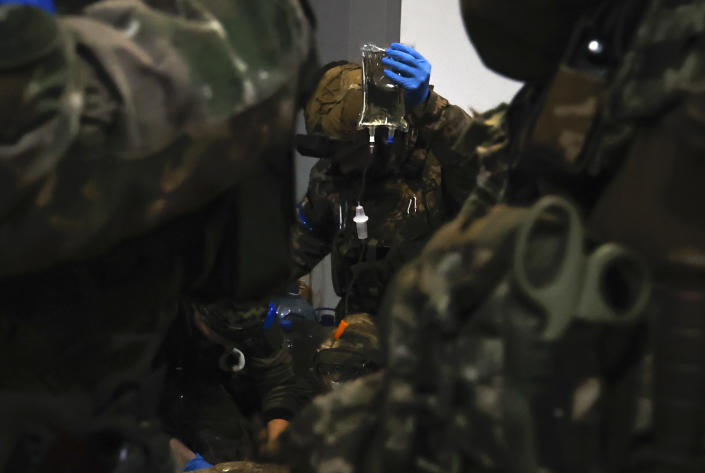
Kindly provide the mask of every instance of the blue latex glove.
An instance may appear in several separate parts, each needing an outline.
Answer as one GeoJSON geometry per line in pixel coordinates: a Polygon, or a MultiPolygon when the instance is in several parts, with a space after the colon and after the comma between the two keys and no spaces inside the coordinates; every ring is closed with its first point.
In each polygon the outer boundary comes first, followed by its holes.
{"type": "Polygon", "coordinates": [[[9,4],[15,4],[26,5],[41,9],[52,15],[56,14],[55,4],[54,6],[53,0],[0,0],[0,5],[9,4]]]}
{"type": "Polygon", "coordinates": [[[185,472],[203,469],[209,468],[213,466],[213,465],[206,461],[200,454],[196,453],[196,457],[190,460],[183,470],[185,472]]]}
{"type": "Polygon", "coordinates": [[[381,61],[390,68],[384,70],[385,75],[394,82],[402,86],[405,90],[405,97],[406,103],[410,108],[420,104],[425,101],[429,93],[429,85],[431,69],[431,65],[424,57],[411,47],[398,43],[392,43],[390,48],[386,49],[386,56],[381,61]]]}
{"type": "Polygon", "coordinates": [[[277,312],[277,305],[273,302],[269,302],[267,314],[265,320],[262,327],[266,330],[270,329],[276,320],[277,312]]]}

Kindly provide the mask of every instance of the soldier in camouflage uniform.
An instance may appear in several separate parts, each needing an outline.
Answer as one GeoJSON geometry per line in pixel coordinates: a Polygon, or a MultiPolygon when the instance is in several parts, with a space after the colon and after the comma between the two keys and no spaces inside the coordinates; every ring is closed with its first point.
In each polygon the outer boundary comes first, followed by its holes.
{"type": "Polygon", "coordinates": [[[284,345],[278,325],[265,330],[263,326],[265,314],[257,303],[247,306],[226,301],[205,303],[193,301],[181,305],[178,319],[169,332],[165,351],[168,361],[168,374],[160,408],[161,417],[166,431],[172,436],[181,440],[211,463],[257,458],[259,449],[272,442],[293,416],[309,401],[313,394],[313,388],[296,376],[290,351],[284,345]],[[266,438],[259,438],[263,432],[266,438]]]}
{"type": "Polygon", "coordinates": [[[487,211],[471,196],[457,218],[436,234],[420,258],[398,273],[383,308],[391,317],[384,337],[387,371],[362,379],[318,400],[294,423],[288,439],[296,448],[295,471],[340,472],[692,472],[704,470],[705,355],[702,342],[705,332],[705,221],[702,214],[705,143],[705,62],[705,3],[699,0],[523,2],[479,2],[462,1],[468,31],[481,56],[492,69],[528,82],[507,111],[510,141],[505,151],[514,160],[507,203],[487,211]]]}
{"type": "Polygon", "coordinates": [[[336,293],[343,298],[336,309],[338,317],[357,312],[377,314],[382,294],[391,277],[401,265],[417,255],[431,234],[454,215],[475,185],[480,166],[476,156],[459,154],[452,147],[462,131],[472,122],[475,130],[486,138],[494,137],[501,142],[502,131],[499,124],[502,108],[475,119],[431,90],[424,101],[406,110],[411,132],[404,134],[399,133],[392,144],[382,144],[385,140],[379,138],[374,157],[369,155],[367,131],[357,129],[363,102],[361,66],[355,63],[333,63],[326,69],[305,109],[306,127],[309,135],[326,137],[332,143],[311,171],[307,194],[298,206],[298,220],[293,230],[292,244],[296,278],[306,274],[327,254],[331,253],[333,282],[336,293]],[[353,219],[357,203],[362,203],[368,217],[368,240],[358,240],[353,219]]]}
{"type": "MultiPolygon", "coordinates": [[[[164,9],[153,9],[143,2],[118,0],[94,3],[81,16],[56,18],[26,6],[0,6],[0,179],[1,185],[0,324],[0,471],[171,471],[164,437],[156,434],[155,407],[163,384],[164,360],[160,353],[168,328],[177,316],[179,303],[190,308],[261,296],[289,274],[288,239],[291,188],[290,155],[297,104],[306,75],[313,69],[310,21],[300,1],[159,2],[164,9]]],[[[272,351],[251,363],[286,371],[287,361],[272,351]]]]}

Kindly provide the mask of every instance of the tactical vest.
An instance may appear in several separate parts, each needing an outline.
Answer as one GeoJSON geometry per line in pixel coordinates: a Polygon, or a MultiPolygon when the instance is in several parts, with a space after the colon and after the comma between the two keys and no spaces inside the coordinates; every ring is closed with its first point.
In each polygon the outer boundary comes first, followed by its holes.
{"type": "Polygon", "coordinates": [[[332,276],[335,291],[342,299],[336,310],[339,315],[356,312],[377,313],[383,292],[391,278],[402,265],[417,255],[433,232],[442,224],[446,217],[442,199],[440,165],[435,158],[429,158],[421,174],[410,177],[389,175],[376,180],[368,180],[362,203],[368,216],[368,240],[358,240],[354,221],[356,200],[359,189],[354,186],[341,189],[331,201],[333,215],[338,215],[338,228],[335,234],[331,251],[332,276]]]}

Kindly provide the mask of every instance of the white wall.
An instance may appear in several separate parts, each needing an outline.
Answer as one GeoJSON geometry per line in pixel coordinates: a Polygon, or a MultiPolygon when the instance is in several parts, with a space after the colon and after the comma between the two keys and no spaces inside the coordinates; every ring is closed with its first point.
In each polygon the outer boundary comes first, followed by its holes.
{"type": "Polygon", "coordinates": [[[412,46],[428,59],[432,66],[431,81],[436,91],[454,104],[463,107],[466,111],[470,107],[479,111],[484,111],[503,101],[509,101],[519,88],[521,83],[504,78],[487,69],[477,55],[466,34],[460,13],[460,0],[402,0],[401,26],[400,37],[402,42],[412,46]]]}

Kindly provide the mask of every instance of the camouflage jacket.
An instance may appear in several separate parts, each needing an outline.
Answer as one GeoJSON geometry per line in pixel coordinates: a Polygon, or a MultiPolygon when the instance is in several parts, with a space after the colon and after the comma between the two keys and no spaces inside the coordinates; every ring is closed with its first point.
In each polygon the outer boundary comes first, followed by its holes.
{"type": "MultiPolygon", "coordinates": [[[[228,299],[269,289],[273,278],[288,276],[288,219],[274,217],[290,213],[290,160],[296,111],[304,77],[314,70],[311,26],[299,1],[174,2],[169,12],[150,8],[142,2],[117,0],[94,3],[79,17],[52,18],[32,8],[2,5],[0,19],[1,53],[0,70],[0,183],[0,237],[5,249],[0,256],[0,355],[11,362],[1,364],[0,404],[9,406],[0,418],[0,466],[16,446],[13,441],[25,424],[40,430],[45,422],[71,431],[71,438],[86,443],[99,415],[103,427],[151,424],[162,375],[159,349],[185,294],[206,301],[228,299]],[[35,410],[12,412],[18,398],[34,399],[35,410]],[[253,229],[262,223],[269,227],[271,238],[253,229]],[[73,422],[53,421],[65,414],[73,422]]],[[[46,435],[44,448],[51,449],[61,435],[46,435]]]]}
{"type": "Polygon", "coordinates": [[[331,252],[334,289],[343,298],[341,306],[348,297],[347,313],[358,312],[377,313],[381,295],[394,272],[418,253],[432,233],[456,213],[465,199],[476,186],[478,175],[483,168],[482,153],[459,139],[471,133],[473,143],[484,142],[489,146],[503,141],[502,119],[504,108],[500,107],[474,119],[432,91],[427,101],[412,111],[410,118],[411,131],[395,150],[394,165],[375,174],[372,170],[365,176],[341,173],[336,163],[322,158],[312,169],[307,194],[298,207],[298,220],[292,231],[292,250],[296,277],[306,274],[327,254],[331,252]],[[363,242],[358,239],[354,222],[355,207],[360,195],[366,213],[369,238],[363,242]]]}
{"type": "MultiPolygon", "coordinates": [[[[651,304],[634,324],[610,325],[575,319],[573,310],[563,312],[571,321],[553,342],[535,335],[546,327],[546,309],[525,293],[515,299],[517,280],[513,277],[518,237],[527,220],[527,207],[498,205],[478,220],[487,210],[470,196],[459,216],[435,235],[420,257],[401,270],[390,287],[383,309],[389,320],[383,331],[387,364],[385,375],[355,381],[336,393],[316,399],[294,424],[288,440],[296,447],[293,472],[359,471],[488,472],[593,472],[702,471],[704,465],[701,444],[703,398],[701,389],[705,364],[699,344],[705,330],[702,323],[705,237],[702,215],[694,211],[694,202],[702,202],[703,110],[705,29],[700,21],[705,5],[702,1],[657,0],[646,2],[633,41],[597,100],[559,102],[571,88],[532,84],[519,97],[519,102],[537,92],[550,106],[531,115],[549,126],[536,128],[530,120],[516,120],[527,134],[540,128],[553,134],[511,135],[511,151],[522,152],[522,145],[542,144],[571,161],[587,150],[596,168],[613,170],[613,181],[603,189],[591,181],[592,204],[582,207],[586,221],[582,250],[613,239],[639,250],[651,267],[656,281],[651,304]]],[[[565,247],[548,232],[540,233],[529,255],[533,264],[550,271],[555,251],[565,247]]],[[[605,294],[624,296],[625,287],[614,281],[601,285],[605,294]]],[[[564,68],[554,79],[576,78],[575,72],[564,68]]],[[[546,274],[537,281],[550,282],[546,274]]]]}

